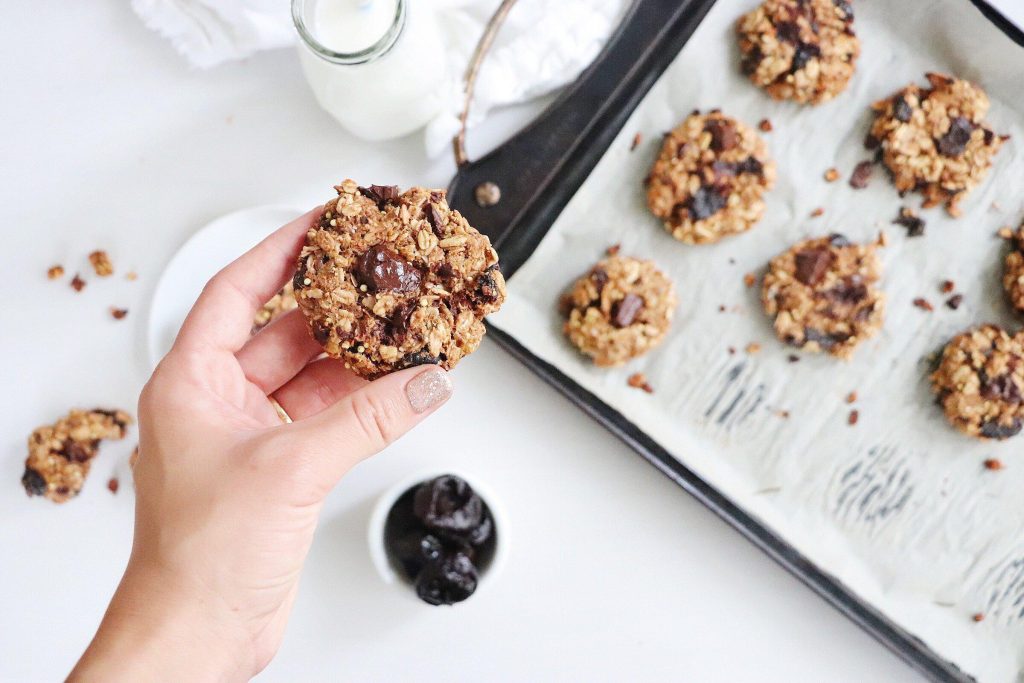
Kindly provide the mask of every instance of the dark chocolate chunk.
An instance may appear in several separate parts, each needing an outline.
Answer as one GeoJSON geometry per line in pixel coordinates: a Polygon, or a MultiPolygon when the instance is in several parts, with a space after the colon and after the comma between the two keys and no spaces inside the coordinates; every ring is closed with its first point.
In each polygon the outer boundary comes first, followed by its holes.
{"type": "Polygon", "coordinates": [[[822,279],[834,260],[834,255],[828,248],[820,247],[800,251],[795,256],[795,278],[805,284],[811,286],[818,284],[822,279]]]}
{"type": "Polygon", "coordinates": [[[304,281],[306,277],[306,272],[307,266],[305,258],[300,258],[292,280],[294,290],[300,290],[304,286],[304,281]]]}
{"type": "Polygon", "coordinates": [[[908,209],[903,208],[893,223],[907,228],[907,237],[915,237],[923,235],[925,231],[925,221],[908,209]]]}
{"type": "Polygon", "coordinates": [[[962,303],[963,299],[963,294],[955,294],[949,298],[946,302],[946,306],[952,310],[957,310],[962,303]]]}
{"type": "Polygon", "coordinates": [[[859,277],[854,276],[846,279],[838,285],[827,291],[825,294],[831,301],[846,305],[855,305],[866,299],[868,295],[868,290],[866,285],[860,281],[859,277]]]}
{"type": "Polygon", "coordinates": [[[312,334],[315,340],[322,345],[327,343],[330,336],[330,327],[315,322],[312,326],[312,334]]]}
{"type": "Polygon", "coordinates": [[[741,61],[741,72],[745,75],[749,76],[755,73],[763,58],[763,54],[758,46],[756,46],[744,55],[741,61]]]}
{"type": "Polygon", "coordinates": [[[483,502],[466,481],[452,475],[443,475],[425,483],[418,488],[414,497],[413,510],[415,516],[428,528],[441,533],[466,538],[483,520],[483,502]]]}
{"type": "Polygon", "coordinates": [[[713,161],[711,168],[716,179],[726,177],[734,177],[737,172],[737,164],[725,161],[713,161]]]}
{"type": "Polygon", "coordinates": [[[22,477],[21,482],[26,492],[30,496],[40,496],[45,494],[47,487],[45,480],[36,470],[26,467],[22,477]]]}
{"type": "Polygon", "coordinates": [[[635,294],[629,293],[613,307],[613,325],[618,328],[625,328],[632,324],[644,306],[644,302],[643,298],[635,294]]]}
{"type": "Polygon", "coordinates": [[[721,119],[709,119],[704,129],[711,134],[711,149],[717,152],[727,151],[732,149],[738,144],[738,133],[735,125],[729,121],[721,119]]]}
{"type": "Polygon", "coordinates": [[[840,233],[833,233],[829,235],[829,242],[832,246],[837,247],[843,247],[850,246],[851,243],[848,238],[844,235],[840,233]]]}
{"type": "Polygon", "coordinates": [[[893,115],[896,119],[902,122],[906,122],[910,121],[912,114],[912,108],[901,95],[895,97],[892,104],[893,115]]]}
{"type": "Polygon", "coordinates": [[[440,212],[435,206],[434,204],[427,202],[425,205],[424,212],[427,220],[436,236],[440,239],[444,239],[443,225],[444,219],[440,212]]]}
{"type": "Polygon", "coordinates": [[[987,421],[981,425],[980,434],[982,437],[1000,440],[1008,438],[1016,435],[1021,431],[1022,425],[1020,418],[1014,417],[1010,425],[1004,425],[996,421],[987,421]]]}
{"type": "Polygon", "coordinates": [[[596,286],[598,297],[600,297],[604,287],[610,279],[607,273],[602,267],[594,267],[589,276],[596,286]]]}
{"type": "Polygon", "coordinates": [[[405,356],[403,360],[404,367],[413,367],[428,364],[436,365],[440,363],[440,358],[432,355],[428,352],[424,350],[418,352],[412,353],[405,356]]]}
{"type": "Polygon", "coordinates": [[[1022,403],[1022,395],[1017,385],[1010,375],[1002,375],[994,378],[987,378],[982,384],[980,388],[980,393],[983,398],[990,400],[996,400],[1016,405],[1022,403]]]}
{"type": "Polygon", "coordinates": [[[726,197],[718,188],[707,186],[701,186],[686,203],[685,206],[693,220],[703,220],[713,215],[725,207],[727,202],[726,197]]]}
{"type": "Polygon", "coordinates": [[[865,138],[864,143],[864,147],[869,150],[874,150],[879,148],[882,142],[876,137],[870,133],[868,133],[865,138]]]}
{"type": "Polygon", "coordinates": [[[419,270],[384,245],[376,245],[365,252],[356,262],[354,271],[359,281],[367,286],[368,290],[372,292],[394,291],[403,292],[415,291],[419,289],[422,276],[419,270]]]}
{"type": "Polygon", "coordinates": [[[824,350],[829,350],[838,344],[846,341],[849,337],[846,335],[832,335],[810,327],[804,329],[804,344],[815,342],[824,350]]]}
{"type": "Polygon", "coordinates": [[[490,271],[486,271],[478,277],[476,288],[477,297],[481,302],[491,303],[498,300],[500,293],[497,283],[490,271]]]}
{"type": "Polygon", "coordinates": [[[70,439],[66,439],[59,454],[72,462],[82,463],[89,460],[95,455],[96,449],[95,444],[85,443],[70,439]]]}
{"type": "Polygon", "coordinates": [[[957,157],[963,154],[972,134],[974,128],[974,124],[964,117],[956,117],[951,122],[949,130],[937,141],[937,146],[940,153],[946,156],[953,157],[957,157]]]}
{"type": "Polygon", "coordinates": [[[389,185],[391,186],[371,185],[368,187],[359,187],[358,191],[368,198],[377,203],[379,209],[383,210],[386,205],[397,199],[400,194],[399,186],[389,185]]]}
{"type": "Polygon", "coordinates": [[[807,43],[800,43],[797,47],[794,54],[790,73],[794,73],[799,70],[805,67],[808,62],[812,59],[820,57],[821,53],[820,47],[816,45],[807,43]]]}
{"type": "Polygon", "coordinates": [[[740,162],[737,166],[737,172],[754,174],[759,176],[763,176],[763,164],[757,158],[750,156],[740,162]]]}
{"type": "Polygon", "coordinates": [[[796,44],[800,42],[800,37],[799,26],[794,22],[781,22],[776,25],[776,34],[779,40],[793,44],[796,44]]]}
{"type": "Polygon", "coordinates": [[[416,579],[415,588],[418,596],[427,603],[433,605],[451,605],[469,598],[475,592],[478,581],[478,572],[470,559],[464,552],[457,552],[449,557],[445,557],[441,561],[427,564],[416,579]]]}
{"type": "Polygon", "coordinates": [[[855,189],[862,189],[868,186],[873,170],[873,165],[871,161],[862,161],[857,164],[850,178],[849,185],[855,189]]]}

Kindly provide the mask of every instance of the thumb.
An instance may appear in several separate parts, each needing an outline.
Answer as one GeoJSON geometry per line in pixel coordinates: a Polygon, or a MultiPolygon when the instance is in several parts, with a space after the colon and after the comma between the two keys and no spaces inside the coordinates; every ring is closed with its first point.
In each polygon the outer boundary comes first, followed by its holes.
{"type": "Polygon", "coordinates": [[[317,414],[290,426],[297,429],[299,439],[310,450],[318,453],[317,466],[324,468],[320,475],[334,482],[359,461],[380,451],[400,437],[448,400],[454,390],[448,373],[437,366],[421,366],[390,374],[364,386],[317,414]]]}

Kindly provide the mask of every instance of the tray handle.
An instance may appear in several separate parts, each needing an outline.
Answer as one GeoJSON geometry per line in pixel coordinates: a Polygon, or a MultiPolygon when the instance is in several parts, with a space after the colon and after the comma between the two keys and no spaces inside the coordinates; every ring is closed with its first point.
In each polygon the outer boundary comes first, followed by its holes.
{"type": "Polygon", "coordinates": [[[636,106],[685,43],[715,0],[635,0],[603,51],[575,82],[539,117],[499,147],[478,160],[460,166],[448,189],[448,203],[465,215],[471,224],[488,236],[502,255],[502,270],[508,277],[526,260],[551,224],[533,220],[533,216],[557,216],[596,164],[636,106]],[[493,203],[477,201],[477,191],[484,183],[494,183],[500,189],[500,199],[493,203]],[[651,48],[668,42],[679,45],[671,50],[651,48]],[[530,230],[518,228],[531,225],[538,226],[530,230]]]}

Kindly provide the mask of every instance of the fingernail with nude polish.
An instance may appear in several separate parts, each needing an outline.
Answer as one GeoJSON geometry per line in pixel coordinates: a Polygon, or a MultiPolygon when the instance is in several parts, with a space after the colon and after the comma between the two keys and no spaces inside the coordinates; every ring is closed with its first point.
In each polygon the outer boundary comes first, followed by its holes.
{"type": "Polygon", "coordinates": [[[445,402],[452,395],[453,387],[447,373],[439,368],[432,368],[417,375],[407,383],[405,389],[406,395],[413,410],[417,413],[423,413],[445,402]]]}

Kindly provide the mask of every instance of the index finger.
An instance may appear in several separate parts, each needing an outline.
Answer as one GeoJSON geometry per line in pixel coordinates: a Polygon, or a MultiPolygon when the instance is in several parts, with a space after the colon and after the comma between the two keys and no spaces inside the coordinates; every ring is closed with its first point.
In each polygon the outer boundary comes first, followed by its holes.
{"type": "Polygon", "coordinates": [[[250,250],[218,272],[206,285],[186,319],[175,342],[176,346],[206,346],[235,353],[249,339],[255,313],[269,299],[293,276],[296,260],[308,230],[314,223],[323,207],[317,207],[275,231],[250,250]]]}

